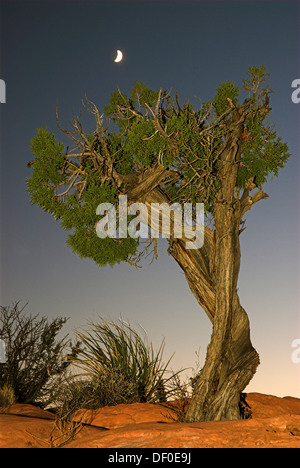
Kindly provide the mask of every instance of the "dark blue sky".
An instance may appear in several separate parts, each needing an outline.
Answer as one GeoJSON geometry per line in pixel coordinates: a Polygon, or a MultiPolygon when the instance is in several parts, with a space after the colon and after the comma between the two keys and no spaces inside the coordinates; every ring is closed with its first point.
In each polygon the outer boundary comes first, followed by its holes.
{"type": "MultiPolygon", "coordinates": [[[[0,1],[1,24],[0,39],[0,78],[6,81],[6,104],[0,104],[1,156],[1,306],[16,301],[29,302],[28,312],[54,317],[62,315],[70,317],[66,332],[82,326],[99,314],[109,319],[116,319],[120,316],[142,325],[156,346],[166,338],[166,358],[174,352],[173,368],[194,366],[198,349],[203,363],[212,327],[192,295],[179,268],[167,254],[164,242],[160,243],[159,260],[138,270],[125,265],[100,269],[90,261],[76,257],[65,243],[67,235],[49,215],[30,203],[25,180],[32,173],[25,165],[31,158],[29,144],[38,127],[47,127],[55,132],[56,138],[65,141],[56,126],[55,107],[57,101],[62,125],[67,126],[72,117],[72,110],[78,114],[85,94],[101,109],[118,86],[126,93],[138,79],[151,87],[177,90],[183,102],[187,97],[196,107],[200,101],[212,98],[219,83],[232,79],[239,86],[249,67],[264,64],[271,75],[269,81],[274,93],[271,98],[271,121],[275,124],[278,134],[288,143],[292,157],[277,179],[263,187],[271,197],[257,205],[247,216],[247,230],[241,235],[242,261],[239,285],[240,298],[249,315],[252,327],[252,340],[261,357],[261,365],[248,390],[283,395],[289,394],[300,397],[299,366],[291,361],[293,339],[300,338],[299,310],[299,105],[291,102],[292,80],[300,78],[299,59],[299,1],[105,1],[0,1]],[[116,49],[122,49],[125,60],[117,65],[113,60],[116,49]]],[[[87,130],[92,130],[92,120],[84,113],[83,122],[87,130]]]]}

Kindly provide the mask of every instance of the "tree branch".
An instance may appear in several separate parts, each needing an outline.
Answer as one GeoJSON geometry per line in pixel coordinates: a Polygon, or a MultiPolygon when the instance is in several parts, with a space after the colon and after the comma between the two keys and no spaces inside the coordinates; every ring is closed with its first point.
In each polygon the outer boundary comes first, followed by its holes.
{"type": "Polygon", "coordinates": [[[254,204],[260,201],[269,197],[269,195],[265,193],[262,189],[260,189],[251,196],[249,194],[249,190],[245,189],[242,196],[240,200],[240,216],[242,220],[242,218],[246,212],[250,210],[254,204]]]}

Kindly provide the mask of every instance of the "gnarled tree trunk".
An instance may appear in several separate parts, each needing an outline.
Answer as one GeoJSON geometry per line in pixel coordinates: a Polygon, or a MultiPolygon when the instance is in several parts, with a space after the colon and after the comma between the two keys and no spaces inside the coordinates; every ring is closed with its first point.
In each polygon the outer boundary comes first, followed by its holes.
{"type": "MultiPolygon", "coordinates": [[[[251,343],[249,321],[246,313],[240,304],[236,287],[239,269],[240,255],[238,237],[238,224],[229,235],[225,235],[216,242],[214,255],[216,272],[211,271],[210,278],[207,278],[203,266],[201,268],[200,251],[187,251],[177,242],[174,246],[172,252],[173,257],[182,268],[193,293],[198,301],[206,312],[213,325],[211,341],[207,349],[206,361],[194,389],[192,400],[186,419],[190,422],[229,419],[240,419],[240,398],[241,394],[252,378],[256,371],[259,361],[258,355],[251,343]]],[[[202,259],[206,257],[204,252],[202,259]]],[[[204,245],[203,250],[208,247],[204,245]]]]}

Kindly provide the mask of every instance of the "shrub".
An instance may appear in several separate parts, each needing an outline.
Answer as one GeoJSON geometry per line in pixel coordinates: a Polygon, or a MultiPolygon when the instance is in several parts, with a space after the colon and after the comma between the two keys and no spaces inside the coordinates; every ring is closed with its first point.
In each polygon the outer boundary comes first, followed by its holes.
{"type": "Polygon", "coordinates": [[[15,403],[15,399],[14,392],[12,388],[5,384],[0,389],[0,407],[4,407],[15,403]]]}
{"type": "MultiPolygon", "coordinates": [[[[165,377],[171,358],[164,365],[162,359],[164,348],[164,339],[156,353],[151,342],[149,345],[145,336],[143,337],[127,323],[120,319],[120,324],[113,322],[107,322],[100,316],[100,323],[90,323],[89,331],[77,332],[77,336],[82,343],[84,348],[72,362],[85,371],[85,373],[102,394],[105,389],[111,388],[113,405],[120,399],[122,403],[135,401],[144,402],[152,402],[165,401],[168,396],[167,384],[173,376],[165,377]],[[117,389],[118,384],[122,390],[120,394],[117,389]]],[[[109,395],[101,398],[110,398],[109,395]]]]}
{"type": "Polygon", "coordinates": [[[66,337],[59,341],[57,339],[57,335],[68,319],[59,317],[49,322],[47,318],[38,318],[38,316],[25,315],[24,312],[26,305],[20,309],[18,301],[11,306],[6,307],[0,306],[0,337],[5,341],[6,347],[6,363],[0,366],[0,386],[7,385],[13,389],[17,403],[35,403],[40,400],[43,400],[49,391],[48,385],[51,380],[65,371],[69,364],[69,361],[66,356],[66,349],[67,345],[71,346],[71,355],[75,356],[77,352],[77,344],[73,347],[66,337]]]}
{"type": "Polygon", "coordinates": [[[61,385],[56,396],[56,403],[58,407],[57,413],[63,418],[67,418],[75,411],[82,408],[89,409],[95,409],[107,406],[113,406],[119,404],[127,404],[139,402],[139,397],[137,385],[133,382],[129,382],[125,380],[123,375],[114,370],[111,374],[104,374],[100,375],[96,378],[88,379],[79,379],[73,376],[68,379],[65,384],[61,385]]]}

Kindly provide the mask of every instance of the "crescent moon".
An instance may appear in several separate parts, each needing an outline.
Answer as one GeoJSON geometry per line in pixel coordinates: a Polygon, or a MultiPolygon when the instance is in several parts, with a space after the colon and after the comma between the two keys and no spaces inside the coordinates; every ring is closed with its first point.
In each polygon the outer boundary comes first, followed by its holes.
{"type": "Polygon", "coordinates": [[[123,59],[123,53],[119,50],[117,50],[117,55],[114,61],[114,62],[118,63],[119,62],[123,59]]]}

